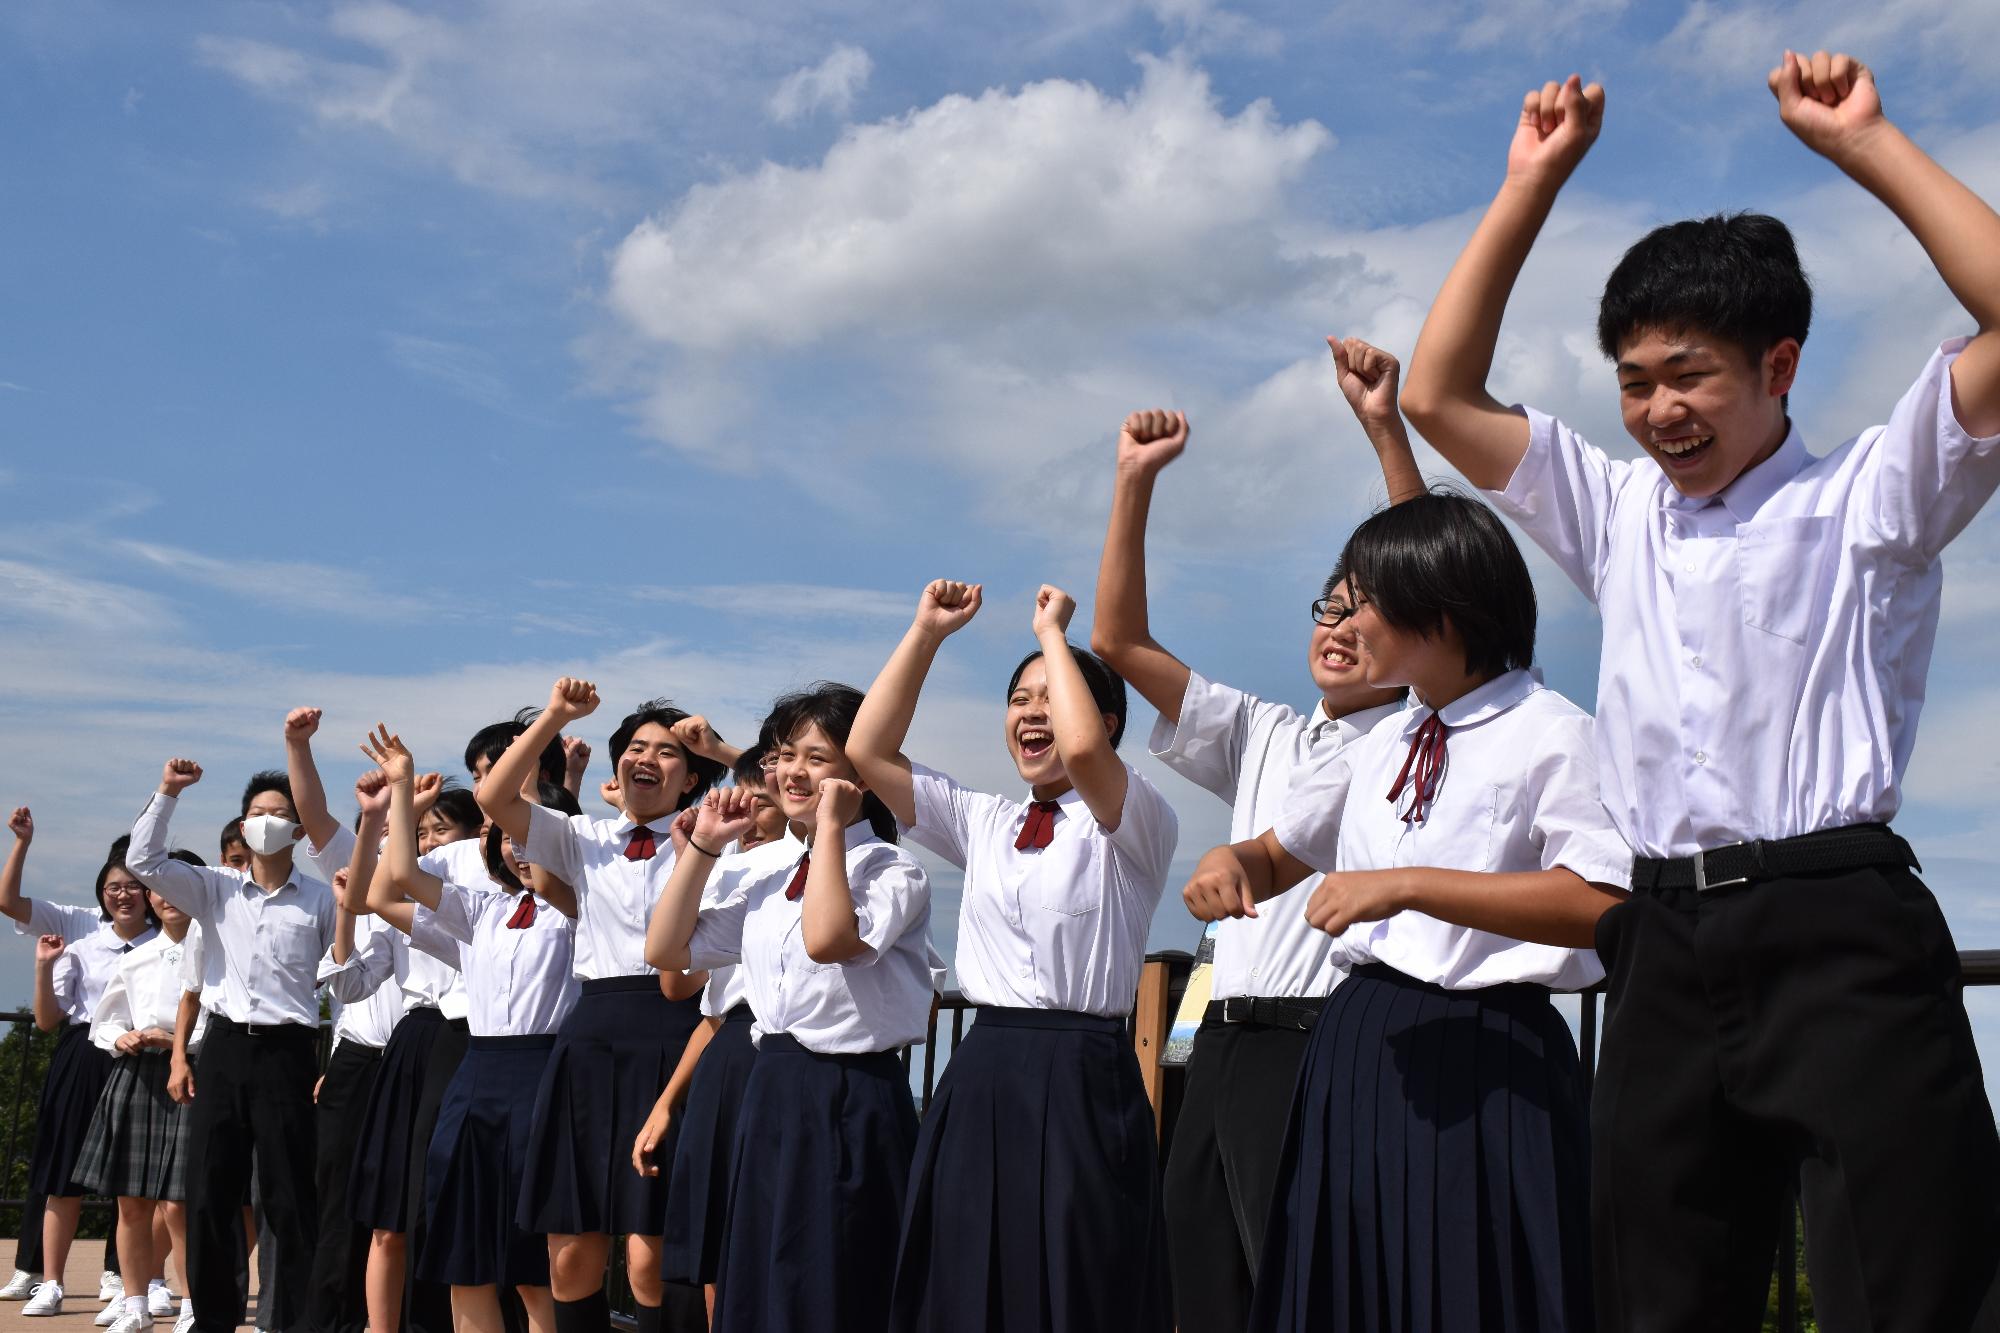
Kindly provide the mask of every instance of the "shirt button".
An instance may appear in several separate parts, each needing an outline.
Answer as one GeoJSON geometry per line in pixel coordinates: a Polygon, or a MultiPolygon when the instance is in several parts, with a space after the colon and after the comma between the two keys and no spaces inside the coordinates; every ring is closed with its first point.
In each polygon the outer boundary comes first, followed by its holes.
{"type": "Polygon", "coordinates": [[[1684,572],[1691,574],[1696,571],[1696,567],[1694,563],[1690,562],[1684,565],[1684,572]]]}
{"type": "Polygon", "coordinates": [[[1019,970],[1020,976],[1025,979],[1032,978],[1033,970],[1031,965],[1024,965],[1019,970]]]}
{"type": "Polygon", "coordinates": [[[1700,668],[1703,664],[1703,658],[1699,655],[1694,655],[1691,660],[1691,666],[1695,668],[1700,668]]]}
{"type": "Polygon", "coordinates": [[[1253,967],[1251,970],[1251,976],[1256,977],[1261,975],[1261,969],[1257,967],[1253,967]]]}
{"type": "Polygon", "coordinates": [[[1698,765],[1705,765],[1708,757],[1704,751],[1697,751],[1693,758],[1698,765]]]}

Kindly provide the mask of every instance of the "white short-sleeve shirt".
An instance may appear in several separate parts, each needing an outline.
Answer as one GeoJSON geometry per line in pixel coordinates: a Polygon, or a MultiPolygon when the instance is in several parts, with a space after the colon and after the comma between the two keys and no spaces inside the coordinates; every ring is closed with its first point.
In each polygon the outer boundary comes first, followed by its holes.
{"type": "MultiPolygon", "coordinates": [[[[345,965],[334,961],[330,945],[319,964],[318,980],[327,987],[332,1001],[334,1040],[379,1049],[385,1046],[405,1011],[399,987],[393,985],[398,932],[371,915],[356,918],[352,950],[345,965]]],[[[357,839],[352,829],[339,825],[324,847],[315,846],[308,837],[295,844],[295,854],[321,882],[331,885],[335,873],[350,864],[357,839]]]]}
{"type": "Polygon", "coordinates": [[[786,890],[806,849],[795,842],[773,842],[718,862],[705,894],[690,945],[690,965],[699,968],[737,962],[754,1016],[753,1042],[772,1032],[787,1033],[808,1049],[821,1054],[855,1054],[894,1050],[924,1040],[933,993],[928,938],[930,891],[926,873],[910,852],[876,837],[864,820],[847,829],[844,859],[863,949],[854,959],[830,964],[815,963],[806,952],[802,934],[804,899],[787,900],[786,890]]]}
{"type": "Polygon", "coordinates": [[[175,1030],[181,998],[185,992],[182,980],[186,941],[174,941],[162,932],[156,934],[120,956],[99,998],[89,1036],[96,1045],[115,1054],[116,1041],[126,1033],[156,1028],[171,1034],[175,1030]]]}
{"type": "Polygon", "coordinates": [[[486,879],[472,884],[440,876],[443,881],[437,910],[416,906],[410,939],[413,946],[438,956],[455,958],[464,977],[468,1027],[472,1036],[544,1035],[556,1032],[574,1004],[580,989],[572,970],[576,923],[527,889],[511,894],[486,879]],[[522,906],[522,894],[528,894],[536,905],[531,924],[517,928],[506,925],[522,906]]]}
{"type": "MultiPolygon", "coordinates": [[[[722,1018],[739,1003],[748,1003],[748,983],[740,966],[733,964],[719,964],[707,968],[709,978],[701,996],[701,1011],[705,1017],[722,1018]]],[[[788,825],[780,837],[750,850],[761,851],[766,847],[787,849],[793,861],[806,850],[806,844],[798,838],[788,825]]],[[[720,901],[716,895],[727,883],[723,876],[712,873],[703,895],[703,906],[712,906],[720,901]]],[[[718,862],[718,867],[731,859],[726,857],[718,862]]],[[[731,856],[748,854],[733,851],[731,856]]]]}
{"type": "MultiPolygon", "coordinates": [[[[1162,715],[1155,724],[1148,747],[1166,766],[1231,805],[1230,842],[1247,841],[1272,827],[1304,764],[1331,747],[1337,749],[1363,735],[1402,705],[1386,704],[1334,719],[1318,703],[1307,717],[1285,704],[1266,701],[1191,671],[1176,724],[1162,715]]],[[[1207,932],[1213,939],[1211,994],[1217,1000],[1240,996],[1294,997],[1325,996],[1344,974],[1333,960],[1333,939],[1305,922],[1304,907],[1311,886],[1302,884],[1267,901],[1256,918],[1227,919],[1209,924],[1207,932]]]]}
{"type": "Polygon", "coordinates": [[[98,908],[56,903],[33,897],[27,923],[16,923],[16,933],[29,936],[58,935],[65,940],[64,952],[54,963],[50,981],[58,1007],[68,1022],[90,1025],[105,987],[123,956],[159,933],[150,925],[128,942],[120,937],[98,908]]]}
{"type": "MultiPolygon", "coordinates": [[[[1425,866],[1478,872],[1514,872],[1566,868],[1588,881],[1622,887],[1629,883],[1632,856],[1600,802],[1590,716],[1523,670],[1500,676],[1439,710],[1448,729],[1446,773],[1423,822],[1407,824],[1401,814],[1410,799],[1388,800],[1417,732],[1433,711],[1414,702],[1338,753],[1329,754],[1296,786],[1273,828],[1289,853],[1324,873],[1425,866]]],[[[1523,981],[1570,991],[1591,985],[1605,975],[1594,951],[1527,943],[1404,910],[1382,921],[1356,923],[1334,940],[1337,958],[1346,967],[1379,961],[1421,981],[1459,990],[1523,981]]]]}
{"type": "Polygon", "coordinates": [[[942,773],[912,764],[915,823],[908,836],[964,870],[955,970],[963,994],[975,1005],[1056,1009],[1122,1018],[1132,1008],[1143,963],[1148,926],[1161,895],[1178,836],[1177,816],[1160,792],[1128,764],[1125,809],[1115,832],[1101,826],[1074,789],[1060,798],[1050,846],[1037,851],[1015,850],[1030,802],[967,789],[942,773]]]}
{"type": "Polygon", "coordinates": [[[1707,501],[1681,497],[1655,463],[1615,461],[1555,419],[1529,408],[1530,446],[1504,490],[1488,493],[1600,608],[1603,626],[1596,732],[1605,802],[1620,831],[1641,856],[1682,856],[1742,840],[1783,838],[1861,822],[1887,822],[1899,810],[1901,778],[1913,748],[1940,607],[1940,554],[2000,485],[2000,435],[1976,440],[1961,428],[1951,406],[1950,368],[1966,339],[1943,343],[1888,418],[1822,457],[1812,457],[1795,429],[1774,454],[1707,501]]]}
{"type": "Polygon", "coordinates": [[[669,819],[661,819],[653,829],[656,853],[649,860],[628,860],[624,854],[637,823],[627,818],[597,819],[580,815],[567,818],[558,811],[530,805],[530,831],[522,853],[529,862],[549,870],[574,888],[577,906],[575,957],[576,976],[585,980],[655,973],[644,959],[644,941],[651,911],[663,890],[676,859],[668,832],[669,819]]]}

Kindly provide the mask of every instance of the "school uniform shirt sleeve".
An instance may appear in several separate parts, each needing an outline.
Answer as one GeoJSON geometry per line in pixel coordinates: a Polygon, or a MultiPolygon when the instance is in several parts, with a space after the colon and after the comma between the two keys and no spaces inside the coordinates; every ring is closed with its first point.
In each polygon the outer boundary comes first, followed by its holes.
{"type": "Polygon", "coordinates": [[[65,1021],[74,1021],[78,1012],[84,981],[81,960],[73,950],[67,950],[53,962],[51,976],[51,988],[57,1007],[65,1016],[65,1021]]]}
{"type": "Polygon", "coordinates": [[[199,994],[203,989],[205,958],[205,933],[199,922],[191,922],[183,942],[183,950],[181,962],[181,982],[183,990],[199,994]]]}
{"type": "Polygon", "coordinates": [[[371,928],[366,924],[374,918],[365,918],[357,923],[355,943],[344,963],[335,962],[331,947],[323,954],[316,977],[335,999],[344,1004],[356,1004],[366,1001],[392,976],[394,960],[392,946],[386,929],[371,928]]]}
{"type": "Polygon", "coordinates": [[[846,967],[869,966],[878,960],[920,920],[926,920],[930,894],[927,876],[921,865],[910,854],[893,845],[879,842],[867,845],[848,867],[850,891],[854,900],[858,931],[866,947],[862,953],[845,961],[846,967]]]}
{"type": "Polygon", "coordinates": [[[913,804],[916,820],[906,831],[912,839],[962,869],[966,864],[971,834],[982,814],[990,812],[996,798],[965,788],[947,775],[915,762],[911,764],[913,804]]]}
{"type": "Polygon", "coordinates": [[[89,1034],[92,1042],[102,1049],[116,1055],[115,1046],[118,1039],[133,1029],[129,969],[121,963],[114,971],[100,997],[89,1034]]]}
{"type": "Polygon", "coordinates": [[[348,866],[351,862],[357,839],[353,830],[345,825],[338,825],[324,846],[315,847],[310,838],[303,838],[295,844],[294,854],[308,874],[331,886],[336,872],[348,866]]]}
{"type": "Polygon", "coordinates": [[[760,857],[752,853],[738,853],[718,861],[704,889],[690,943],[689,971],[698,971],[740,962],[745,922],[749,911],[749,886],[762,874],[775,873],[768,856],[760,857]]]}
{"type": "Polygon", "coordinates": [[[1601,798],[1591,719],[1579,711],[1574,715],[1556,719],[1542,732],[1543,743],[1526,788],[1534,803],[1529,836],[1539,850],[1542,869],[1565,868],[1589,882],[1620,888],[1629,888],[1633,853],[1616,830],[1601,798]]]}
{"type": "Polygon", "coordinates": [[[127,868],[148,887],[190,916],[199,919],[208,916],[212,910],[215,890],[215,872],[169,857],[167,839],[169,823],[177,802],[176,797],[154,792],[135,822],[127,855],[127,868]]]}
{"type": "Polygon", "coordinates": [[[1342,819],[1354,775],[1350,750],[1345,748],[1314,764],[1288,795],[1273,828],[1280,845],[1294,857],[1322,873],[1332,874],[1338,867],[1338,850],[1342,819]]]}
{"type": "Polygon", "coordinates": [[[27,922],[15,922],[15,933],[35,937],[46,935],[59,935],[72,944],[95,933],[105,922],[97,908],[55,903],[39,898],[33,898],[27,922]]]}
{"type": "Polygon", "coordinates": [[[1863,438],[1868,455],[1863,464],[1859,514],[1882,543],[1918,564],[1932,563],[1979,511],[2000,485],[2000,435],[1972,438],[1959,422],[1952,404],[1951,368],[1970,339],[1961,337],[1942,343],[1871,442],[1863,438]]]}
{"type": "Polygon", "coordinates": [[[1503,490],[1481,492],[1504,514],[1516,521],[1593,603],[1597,602],[1608,552],[1614,501],[1633,464],[1613,459],[1558,420],[1532,407],[1522,409],[1530,425],[1529,447],[1503,490]]]}
{"type": "Polygon", "coordinates": [[[1232,687],[1213,682],[1191,669],[1176,723],[1160,714],[1149,737],[1149,751],[1169,768],[1228,803],[1237,799],[1246,748],[1260,712],[1273,706],[1232,687]]]}
{"type": "Polygon", "coordinates": [[[434,909],[418,904],[413,915],[411,938],[413,944],[436,957],[456,963],[459,955],[456,945],[472,943],[476,913],[471,894],[461,885],[448,880],[441,885],[438,906],[434,909]]]}
{"type": "Polygon", "coordinates": [[[1126,763],[1127,790],[1119,824],[1115,830],[1104,830],[1111,845],[1131,863],[1136,883],[1163,888],[1178,840],[1178,817],[1172,806],[1156,788],[1130,765],[1126,763]]]}
{"type": "Polygon", "coordinates": [[[551,872],[581,895],[585,888],[583,852],[568,817],[557,811],[530,804],[528,837],[522,851],[526,860],[551,872]]]}

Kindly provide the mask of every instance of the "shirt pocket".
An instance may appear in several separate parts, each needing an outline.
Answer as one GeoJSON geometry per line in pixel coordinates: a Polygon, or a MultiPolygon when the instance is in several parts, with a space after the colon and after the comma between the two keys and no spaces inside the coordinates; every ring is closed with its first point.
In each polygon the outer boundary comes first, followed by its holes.
{"type": "Polygon", "coordinates": [[[1033,900],[1044,910],[1067,916],[1081,916],[1097,911],[1101,906],[1106,893],[1107,868],[1104,863],[1104,849],[1098,840],[1090,839],[1080,854],[1050,860],[1047,849],[1040,853],[1033,871],[1033,900]]]}
{"type": "Polygon", "coordinates": [[[1837,536],[1835,521],[1829,516],[1766,520],[1739,528],[1737,557],[1743,621],[1747,626],[1798,645],[1806,644],[1820,600],[1818,593],[1830,546],[1837,536]]]}
{"type": "Polygon", "coordinates": [[[265,953],[273,967],[286,971],[315,974],[322,955],[318,930],[312,922],[287,916],[269,919],[264,924],[260,952],[265,953]]]}

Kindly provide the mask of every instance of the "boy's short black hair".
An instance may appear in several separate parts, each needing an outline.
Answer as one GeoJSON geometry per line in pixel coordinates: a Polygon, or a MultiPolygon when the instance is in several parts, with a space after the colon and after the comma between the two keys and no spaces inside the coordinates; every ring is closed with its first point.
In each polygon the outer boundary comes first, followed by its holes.
{"type": "Polygon", "coordinates": [[[1713,335],[1740,347],[1753,363],[1786,337],[1804,344],[1812,316],[1812,291],[1787,225],[1768,215],[1747,212],[1680,221],[1656,228],[1628,249],[1607,280],[1600,304],[1597,335],[1603,355],[1615,362],[1627,341],[1650,329],[1713,335]]]}
{"type": "MultiPolygon", "coordinates": [[[[643,725],[655,724],[671,730],[674,724],[691,716],[664,698],[656,698],[644,702],[622,720],[609,740],[609,757],[615,774],[620,756],[643,725]]],[[[686,756],[687,769],[698,778],[695,785],[676,802],[676,811],[694,805],[728,770],[719,762],[687,751],[686,756]]]]}
{"type": "MultiPolygon", "coordinates": [[[[1126,683],[1102,658],[1074,644],[1068,644],[1071,655],[1081,671],[1100,714],[1114,715],[1115,721],[1110,740],[1114,750],[1119,744],[1125,731],[1128,709],[1126,683]]],[[[1011,697],[1027,667],[1045,655],[1040,648],[1025,656],[1014,669],[1008,682],[1006,694],[1011,697]]]]}
{"type": "MultiPolygon", "coordinates": [[[[478,760],[484,758],[489,765],[497,761],[539,715],[541,710],[532,706],[520,709],[512,719],[493,723],[479,729],[468,742],[464,754],[464,764],[468,773],[475,773],[478,760]]],[[[538,773],[541,780],[562,783],[566,775],[566,762],[561,742],[559,738],[550,741],[538,758],[538,773]]]]}
{"type": "Polygon", "coordinates": [[[760,742],[743,751],[731,769],[735,781],[740,785],[763,787],[765,780],[763,765],[768,750],[760,742]]]}
{"type": "Polygon", "coordinates": [[[440,791],[432,808],[459,827],[471,830],[476,834],[484,822],[484,815],[471,792],[459,787],[446,787],[440,791]]]}
{"type": "MultiPolygon", "coordinates": [[[[766,724],[778,747],[791,742],[808,726],[816,726],[843,751],[864,696],[861,691],[847,684],[820,680],[802,690],[781,696],[774,704],[766,724]]],[[[870,790],[863,795],[862,810],[876,836],[889,843],[898,842],[896,819],[879,796],[870,790]]]]}
{"type": "Polygon", "coordinates": [[[1448,491],[1433,490],[1376,513],[1354,530],[1339,560],[1358,590],[1390,626],[1429,637],[1438,637],[1449,623],[1464,643],[1467,672],[1489,677],[1529,666],[1533,661],[1537,611],[1533,582],[1517,544],[1493,511],[1475,499],[1448,491]]]}
{"type": "Polygon", "coordinates": [[[241,815],[247,818],[251,801],[258,795],[268,791],[280,792],[296,814],[297,809],[289,778],[283,770],[264,770],[253,774],[246,785],[242,796],[241,815]]]}
{"type": "Polygon", "coordinates": [[[219,854],[226,859],[230,847],[234,845],[244,845],[247,849],[247,841],[242,830],[242,817],[230,819],[222,828],[219,839],[219,854]]]}

